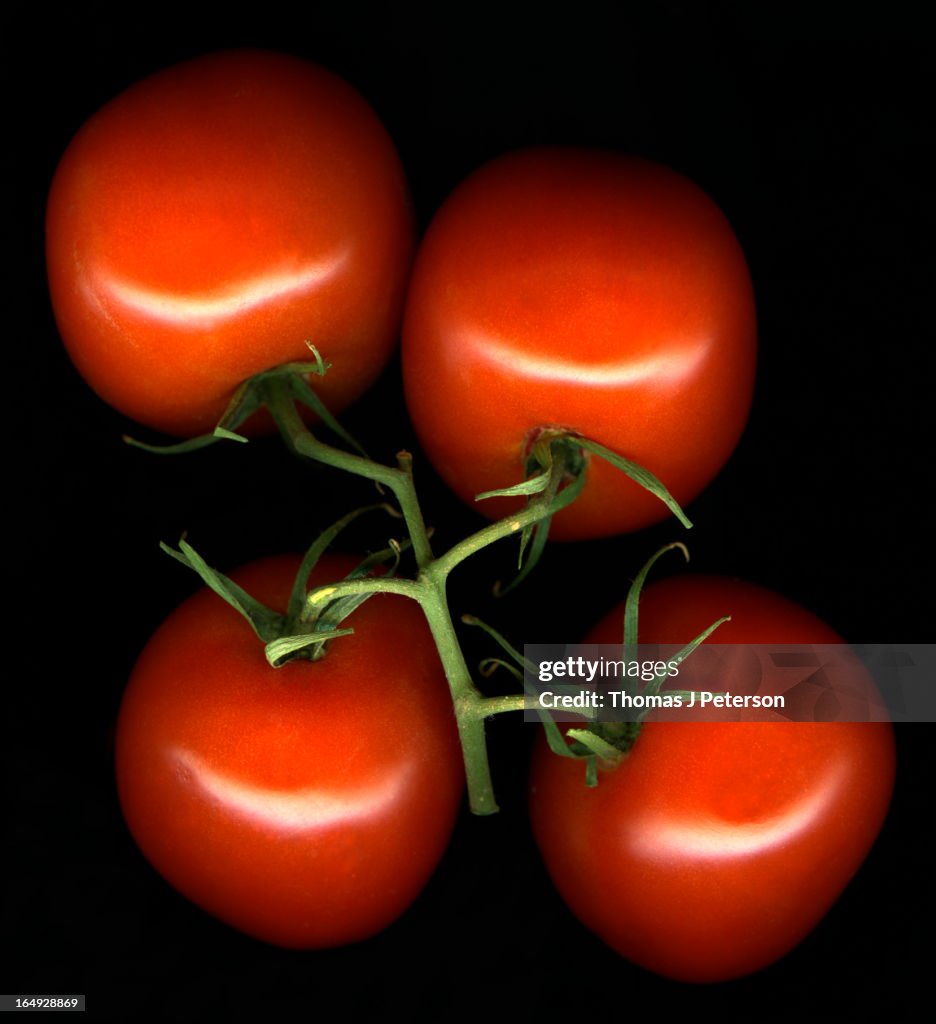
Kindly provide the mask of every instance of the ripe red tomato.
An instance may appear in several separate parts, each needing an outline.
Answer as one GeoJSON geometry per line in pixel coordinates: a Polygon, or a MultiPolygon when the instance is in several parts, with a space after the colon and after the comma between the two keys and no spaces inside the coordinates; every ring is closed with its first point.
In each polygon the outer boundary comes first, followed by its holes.
{"type": "MultiPolygon", "coordinates": [[[[337,640],[321,662],[294,661],[275,671],[266,663],[263,646],[241,616],[207,588],[184,603],[165,621],[141,655],[124,696],[116,733],[116,765],[120,800],[128,826],[146,857],[175,888],[208,912],[252,936],[289,948],[326,948],[368,937],[392,923],[417,896],[441,857],[451,833],[464,785],[461,757],[447,684],[420,610],[405,599],[383,595],[372,597],[344,621],[356,634],[337,640]]],[[[284,611],[298,559],[283,557],[256,562],[233,575],[243,588],[270,607],[284,611]]],[[[313,584],[342,577],[352,565],[327,557],[313,575],[313,584]]]]}
{"type": "MultiPolygon", "coordinates": [[[[756,326],[752,288],[744,256],[725,217],[707,195],[678,173],[645,160],[603,152],[543,147],[514,153],[491,162],[461,184],[438,212],[417,254],[404,321],[403,355],[407,402],[418,436],[436,470],[462,499],[471,502],[478,493],[514,484],[521,478],[528,433],[543,426],[571,428],[655,472],[680,503],[687,503],[711,480],[731,453],[746,421],[753,388],[756,326]]],[[[600,459],[592,459],[584,492],[572,506],[555,516],[552,536],[568,539],[603,536],[640,528],[669,515],[663,504],[600,459]]],[[[488,516],[507,515],[519,499],[494,499],[477,505],[488,516]]]]}
{"type": "Polygon", "coordinates": [[[395,344],[413,245],[413,223],[406,184],[394,146],[371,108],[348,84],[322,68],[285,55],[255,51],[232,51],[191,60],[140,81],[99,110],[73,138],[55,174],[47,210],[47,263],[53,307],[62,337],[79,371],[102,398],[137,421],[171,434],[192,435],[212,429],[236,386],[251,375],[285,362],[311,359],[305,341],[311,341],[334,367],[315,387],[333,412],[352,401],[377,377],[395,344]]]}
{"type": "MultiPolygon", "coordinates": [[[[710,722],[696,723],[648,722],[619,768],[600,772],[597,788],[585,788],[582,764],[551,754],[542,742],[534,756],[530,800],[533,829],[545,863],[562,897],[579,919],[617,952],[648,969],[679,980],[701,982],[725,980],[758,970],[786,954],[818,923],[858,869],[878,833],[888,809],[894,778],[894,736],[889,723],[710,722]]],[[[722,578],[674,578],[648,588],[641,602],[640,632],[643,642],[686,643],[723,614],[734,616],[717,633],[718,643],[836,644],[842,639],[811,613],[760,587],[722,578]]],[[[623,612],[618,608],[587,637],[590,643],[620,643],[623,612]]]]}

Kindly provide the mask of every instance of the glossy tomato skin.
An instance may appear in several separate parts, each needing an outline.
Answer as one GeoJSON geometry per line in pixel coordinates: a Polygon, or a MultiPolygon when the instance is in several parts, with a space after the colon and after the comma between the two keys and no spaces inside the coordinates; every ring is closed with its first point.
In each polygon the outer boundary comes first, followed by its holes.
{"type": "Polygon", "coordinates": [[[316,387],[333,412],[348,404],[375,379],[394,348],[414,241],[414,228],[406,183],[394,146],[372,109],[347,83],[316,65],[285,55],[261,51],[230,51],[187,61],[136,83],[97,112],[74,137],[57,168],[47,208],[47,263],[52,302],[60,333],[77,368],[102,398],[138,422],[175,435],[192,435],[212,429],[236,386],[254,373],[294,360],[309,360],[308,339],[334,367],[316,387]]]}
{"type": "MultiPolygon", "coordinates": [[[[741,976],[768,966],[795,947],[823,917],[860,866],[880,830],[889,805],[895,770],[893,731],[889,723],[710,722],[684,723],[648,722],[620,768],[601,772],[597,788],[584,787],[582,766],[554,756],[540,743],[534,755],[530,800],[533,829],[548,870],[565,902],[581,921],[621,955],[654,972],[686,982],[715,982],[741,976]]],[[[734,616],[717,634],[721,643],[842,643],[836,633],[806,610],[762,588],[732,580],[686,576],[648,587],[641,602],[641,632],[644,642],[685,643],[724,613],[734,616]]],[[[620,643],[623,609],[615,609],[587,638],[594,643],[620,643]]]]}
{"type": "MultiPolygon", "coordinates": [[[[391,924],[414,900],[432,873],[448,842],[463,792],[461,757],[448,689],[431,638],[416,606],[398,597],[374,596],[345,621],[357,632],[336,642],[323,661],[295,662],[275,671],[266,664],[262,646],[244,619],[207,589],[183,603],[161,626],[139,659],[123,699],[116,735],[116,764],[119,795],[126,822],[143,853],[169,883],[203,909],[252,936],[288,948],[323,948],[367,938],[391,924]]],[[[246,590],[271,607],[284,607],[299,560],[289,557],[256,562],[233,575],[246,590]]],[[[312,577],[317,583],[341,578],[354,564],[329,557],[312,577]]]]}
{"type": "MultiPolygon", "coordinates": [[[[642,159],[599,151],[539,147],[510,154],[487,164],[459,186],[437,213],[417,254],[405,313],[403,351],[407,404],[420,440],[437,471],[461,498],[470,503],[478,493],[515,483],[521,476],[528,433],[546,425],[572,429],[647,467],[685,504],[695,497],[724,464],[744,428],[751,400],[756,357],[756,325],[752,286],[743,253],[724,215],[702,190],[674,171],[642,159]]],[[[604,536],[641,528],[670,514],[661,503],[601,460],[593,460],[582,497],[555,517],[551,536],[568,539],[604,536]]],[[[508,514],[515,499],[481,501],[477,507],[491,517],[508,514]]]]}

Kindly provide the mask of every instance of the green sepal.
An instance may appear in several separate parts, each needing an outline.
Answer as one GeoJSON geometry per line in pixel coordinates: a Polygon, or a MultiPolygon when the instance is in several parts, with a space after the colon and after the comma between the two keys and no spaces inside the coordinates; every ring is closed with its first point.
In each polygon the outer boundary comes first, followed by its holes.
{"type": "Polygon", "coordinates": [[[599,760],[606,764],[615,764],[619,762],[622,755],[616,748],[603,742],[600,737],[588,730],[569,729],[566,735],[574,741],[570,744],[557,725],[547,713],[541,711],[540,715],[548,746],[553,753],[559,756],[585,761],[585,785],[591,789],[598,785],[598,764],[599,760]],[[577,737],[579,733],[583,734],[587,742],[580,742],[577,737]],[[600,748],[605,753],[601,754],[590,747],[600,748]]]}
{"type": "MultiPolygon", "coordinates": [[[[530,500],[530,506],[543,506],[549,509],[548,515],[533,524],[526,526],[521,533],[518,561],[519,573],[508,585],[497,587],[497,593],[502,596],[512,591],[521,584],[537,565],[545,549],[553,515],[578,499],[587,479],[579,466],[568,484],[560,490],[561,478],[554,470],[555,455],[552,444],[566,443],[564,438],[553,439],[547,443],[538,443],[534,450],[534,459],[542,467],[549,484],[530,500]]],[[[567,447],[565,454],[570,453],[567,447]]]]}
{"type": "Polygon", "coordinates": [[[580,756],[575,753],[565,738],[557,723],[553,719],[544,709],[537,709],[548,745],[553,753],[560,756],[576,759],[580,756]]]}
{"type": "Polygon", "coordinates": [[[265,653],[268,663],[274,668],[278,668],[294,658],[296,654],[306,651],[310,646],[317,646],[316,652],[311,659],[316,660],[316,655],[321,658],[325,643],[335,638],[353,634],[354,630],[350,628],[345,629],[325,630],[303,635],[286,636],[275,639],[266,644],[265,653]]]}
{"type": "MultiPolygon", "coordinates": [[[[556,755],[576,759],[585,759],[587,777],[593,777],[594,781],[588,784],[597,785],[597,776],[594,764],[595,758],[591,752],[582,753],[582,746],[568,743],[556,722],[545,708],[537,707],[537,712],[544,730],[545,737],[550,750],[556,755]]],[[[535,674],[536,666],[522,655],[495,629],[474,616],[464,615],[461,620],[467,624],[476,626],[482,629],[498,643],[515,665],[498,658],[486,658],[481,666],[505,667],[519,680],[525,679],[520,669],[535,674]]]]}
{"type": "Polygon", "coordinates": [[[366,451],[358,441],[345,429],[328,409],[303,376],[293,375],[290,385],[294,397],[313,411],[326,426],[356,452],[364,458],[368,457],[366,451]]]}
{"type": "Polygon", "coordinates": [[[393,514],[393,509],[382,503],[356,509],[344,516],[322,532],[305,553],[293,585],[288,606],[287,616],[289,624],[296,624],[301,620],[307,593],[309,576],[323,553],[339,534],[352,522],[361,515],[367,512],[379,509],[383,509],[393,514]]]}
{"type": "Polygon", "coordinates": [[[267,405],[266,384],[278,378],[289,378],[289,391],[295,399],[310,408],[325,425],[361,456],[367,457],[363,448],[330,412],[308,383],[307,376],[313,373],[323,377],[332,365],[324,360],[316,348],[307,341],[307,345],[314,356],[314,362],[290,362],[262,371],[240,384],[235,391],[216,427],[211,433],[167,445],[148,444],[126,435],[123,440],[132,446],[154,454],[183,454],[198,450],[222,440],[231,440],[246,444],[249,439],[237,432],[237,428],[263,407],[267,405]]]}
{"type": "Polygon", "coordinates": [[[685,545],[680,542],[675,542],[664,546],[652,555],[645,563],[630,586],[625,602],[624,631],[624,639],[625,653],[637,645],[638,633],[638,608],[640,595],[645,581],[650,571],[661,556],[671,550],[677,549],[681,551],[686,561],[689,562],[689,552],[685,545]]]}
{"type": "Polygon", "coordinates": [[[494,640],[505,652],[512,661],[521,669],[527,672],[535,673],[536,666],[522,655],[502,634],[483,621],[472,615],[464,614],[461,620],[464,624],[475,626],[481,629],[494,640]]]}
{"type": "MultiPolygon", "coordinates": [[[[625,721],[623,722],[596,722],[588,724],[576,732],[585,732],[596,737],[605,744],[617,752],[614,757],[601,755],[604,760],[610,763],[615,761],[628,752],[636,741],[642,727],[642,721],[625,721]]],[[[580,756],[599,752],[587,744],[578,745],[579,738],[577,734],[573,739],[573,751],[580,756]]]]}
{"type": "MultiPolygon", "coordinates": [[[[719,627],[726,622],[731,620],[731,616],[725,616],[717,620],[701,633],[692,641],[680,650],[674,658],[670,659],[677,667],[684,661],[719,627]]],[[[659,692],[660,686],[665,679],[668,678],[669,672],[657,678],[661,681],[652,692],[659,692]]]]}
{"type": "MultiPolygon", "coordinates": [[[[299,655],[314,660],[321,658],[329,641],[353,633],[353,628],[339,629],[339,624],[356,608],[371,596],[373,592],[347,595],[330,602],[323,601],[314,618],[308,624],[313,631],[302,632],[302,614],[295,615],[297,605],[301,614],[306,603],[305,594],[309,573],[326,547],[349,522],[365,511],[386,506],[371,506],[354,511],[322,533],[306,554],[296,578],[290,600],[291,615],[285,616],[268,609],[226,576],[209,566],[184,539],[180,540],[178,551],[161,542],[161,549],[183,565],[195,571],[204,582],[246,619],[265,646],[267,661],[276,668],[299,655]]],[[[390,575],[395,571],[403,545],[393,542],[388,548],[366,557],[345,579],[365,577],[375,565],[384,563],[391,558],[395,560],[390,575]]]]}
{"type": "Polygon", "coordinates": [[[123,435],[122,439],[127,445],[151,454],[164,455],[186,454],[209,446],[223,439],[213,434],[206,434],[190,439],[165,445],[159,445],[143,442],[129,435],[123,435]]]}
{"type": "MultiPolygon", "coordinates": [[[[620,722],[595,722],[580,728],[568,730],[567,737],[573,741],[571,745],[564,741],[557,727],[551,724],[564,749],[560,749],[553,740],[549,747],[561,755],[586,759],[586,786],[598,785],[596,759],[613,766],[630,750],[639,735],[644,720],[649,712],[649,708],[634,721],[620,722]]],[[[680,550],[688,562],[689,552],[681,542],[675,542],[661,548],[648,559],[631,584],[625,602],[624,627],[624,660],[629,661],[638,642],[638,612],[640,595],[647,576],[659,558],[665,553],[674,549],[680,550]]],[[[681,649],[670,661],[679,666],[723,623],[730,620],[730,615],[716,621],[681,649]]],[[[657,695],[670,674],[668,670],[654,676],[653,680],[639,692],[657,695]]],[[[693,691],[672,691],[673,696],[692,698],[693,691]]]]}
{"type": "Polygon", "coordinates": [[[616,764],[621,758],[621,750],[611,743],[607,741],[597,732],[592,729],[568,729],[567,736],[587,749],[588,753],[597,757],[610,764],[616,764]]]}
{"type": "MultiPolygon", "coordinates": [[[[376,590],[363,593],[346,595],[323,606],[323,610],[315,618],[315,623],[325,623],[335,628],[357,608],[374,595],[376,590]]],[[[357,579],[367,577],[375,567],[383,565],[392,560],[392,564],[384,575],[388,577],[393,577],[398,566],[400,554],[404,547],[409,545],[395,542],[390,546],[368,556],[347,575],[346,579],[357,579]]]]}
{"type": "Polygon", "coordinates": [[[546,546],[553,515],[576,500],[585,484],[585,475],[575,478],[551,500],[551,510],[548,516],[522,531],[519,559],[521,567],[516,577],[508,585],[497,587],[497,593],[502,596],[512,591],[524,581],[538,563],[546,546]],[[525,552],[528,545],[529,551],[525,552]]]}
{"type": "Polygon", "coordinates": [[[575,437],[579,446],[603,459],[625,474],[664,503],[681,523],[687,528],[691,528],[692,524],[679,505],[664,485],[654,474],[637,464],[600,444],[585,437],[575,437]]]}
{"type": "Polygon", "coordinates": [[[524,678],[524,670],[531,671],[534,667],[497,631],[476,617],[467,614],[462,616],[462,622],[468,625],[473,625],[480,628],[495,640],[508,656],[510,660],[492,656],[483,659],[479,664],[479,674],[484,678],[489,678],[498,668],[502,668],[509,672],[517,681],[522,682],[524,678]]]}
{"type": "Polygon", "coordinates": [[[304,342],[314,357],[314,362],[295,361],[275,366],[256,375],[254,379],[268,378],[275,376],[299,375],[306,376],[313,373],[323,378],[332,365],[322,357],[317,348],[309,342],[304,342]]]}
{"type": "Polygon", "coordinates": [[[526,461],[526,478],[518,484],[477,494],[475,501],[496,497],[528,497],[528,507],[539,506],[549,511],[542,519],[524,527],[521,533],[518,560],[519,574],[506,586],[498,586],[497,592],[504,595],[517,587],[537,564],[547,543],[552,516],[578,498],[585,483],[586,473],[586,452],[605,460],[662,501],[686,528],[691,528],[691,522],[668,490],[654,474],[599,443],[568,430],[545,428],[538,432],[526,461]],[[557,473],[555,461],[560,452],[562,462],[557,473]],[[562,485],[569,477],[572,481],[562,485]]]}
{"type": "MultiPolygon", "coordinates": [[[[461,617],[463,623],[481,628],[486,633],[502,648],[514,664],[498,658],[486,658],[482,665],[492,664],[496,667],[502,666],[512,672],[518,680],[524,680],[523,672],[535,673],[536,666],[522,655],[504,636],[488,624],[474,616],[465,614],[461,617]]],[[[569,746],[557,724],[546,709],[538,707],[537,712],[544,730],[546,740],[552,752],[558,755],[573,758],[578,756],[569,746]]]]}
{"type": "Polygon", "coordinates": [[[507,487],[483,492],[475,496],[475,501],[480,501],[496,497],[509,497],[537,495],[547,488],[549,473],[547,469],[517,484],[507,487]]]}
{"type": "Polygon", "coordinates": [[[183,538],[179,543],[178,551],[161,542],[161,549],[182,564],[195,571],[206,584],[245,618],[250,624],[261,641],[268,643],[280,636],[286,623],[285,617],[268,609],[226,576],[211,568],[183,538]]]}
{"type": "Polygon", "coordinates": [[[517,666],[501,658],[493,657],[488,657],[483,659],[479,664],[478,670],[482,678],[490,678],[499,667],[509,672],[516,680],[523,681],[523,674],[517,666]]]}
{"type": "Polygon", "coordinates": [[[212,436],[216,439],[221,440],[230,440],[241,443],[248,443],[249,439],[243,435],[237,433],[231,430],[219,425],[214,431],[212,436]]]}
{"type": "Polygon", "coordinates": [[[266,376],[266,372],[249,379],[238,386],[216,427],[213,435],[217,440],[233,435],[239,440],[247,440],[240,435],[236,433],[237,428],[253,415],[263,404],[260,383],[266,376]]]}
{"type": "MultiPolygon", "coordinates": [[[[329,590],[329,584],[305,594],[301,614],[293,622],[295,626],[320,627],[317,632],[325,634],[323,639],[310,641],[306,647],[312,646],[311,660],[317,660],[323,656],[327,641],[342,634],[338,629],[339,624],[362,604],[376,593],[380,592],[379,588],[354,594],[347,594],[332,600],[324,599],[310,600],[318,591],[329,590]]],[[[367,557],[346,576],[345,580],[359,579],[368,576],[374,567],[394,560],[385,576],[392,577],[396,571],[401,551],[410,546],[409,542],[401,543],[392,540],[390,546],[367,557]]]]}
{"type": "Polygon", "coordinates": [[[213,432],[180,442],[164,445],[154,445],[141,442],[128,436],[123,437],[126,443],[150,453],[166,455],[183,454],[198,450],[223,440],[233,440],[244,444],[249,439],[236,432],[236,428],[246,421],[263,404],[257,383],[269,374],[265,372],[240,384],[235,391],[213,432]]]}

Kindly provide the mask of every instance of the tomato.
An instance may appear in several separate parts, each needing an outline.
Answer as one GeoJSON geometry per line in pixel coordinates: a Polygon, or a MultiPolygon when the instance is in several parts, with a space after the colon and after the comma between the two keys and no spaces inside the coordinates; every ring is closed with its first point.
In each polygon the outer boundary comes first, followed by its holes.
{"type": "MultiPolygon", "coordinates": [[[[733,450],[746,421],[753,389],[756,326],[752,288],[744,257],[726,218],[704,192],[676,172],[642,159],[599,151],[541,148],[513,153],[487,164],[459,186],[437,213],[417,254],[404,321],[403,358],[408,407],[419,438],[436,470],[462,499],[518,482],[523,476],[524,452],[532,431],[552,426],[574,430],[655,472],[680,503],[687,503],[712,479],[733,450]]],[[[583,495],[555,518],[551,536],[570,539],[610,535],[643,527],[669,514],[663,504],[602,460],[592,459],[583,495]]],[[[493,517],[508,514],[518,499],[496,499],[479,502],[479,510],[493,517]]]]}
{"type": "MultiPolygon", "coordinates": [[[[366,938],[391,924],[417,896],[441,857],[451,833],[465,783],[449,690],[419,607],[397,596],[376,595],[343,622],[356,633],[335,641],[322,661],[293,661],[278,670],[268,667],[261,643],[241,616],[207,588],[181,605],[155,633],[135,667],[120,709],[116,737],[116,768],[120,800],[128,827],[145,855],[170,884],[203,909],[252,936],[289,948],[329,947],[366,938]]],[[[284,611],[298,559],[283,557],[253,563],[232,577],[266,605],[284,611]]],[[[313,583],[342,578],[352,565],[327,557],[313,575],[313,583]]]]}
{"type": "MultiPolygon", "coordinates": [[[[701,982],[725,980],[761,969],[787,953],[818,923],[858,869],[878,833],[888,809],[894,778],[894,742],[890,723],[700,722],[670,723],[646,722],[633,748],[616,770],[600,770],[597,788],[585,788],[582,764],[553,755],[542,742],[534,753],[530,797],[532,825],[548,871],[573,914],[617,952],[648,969],[679,980],[701,982]]],[[[640,630],[642,642],[686,643],[724,613],[734,616],[717,633],[717,643],[841,644],[836,633],[806,610],[758,586],[716,578],[674,578],[648,588],[641,602],[640,630]]],[[[616,609],[593,630],[589,643],[620,643],[623,610],[616,609]]]]}
{"type": "Polygon", "coordinates": [[[60,333],[77,368],[102,398],[138,422],[178,436],[212,430],[237,385],[251,375],[288,361],[309,360],[308,339],[334,367],[315,387],[333,412],[348,404],[376,378],[395,346],[414,238],[408,191],[394,146],[371,108],[349,85],[324,69],[292,57],[263,51],[230,51],[188,61],[138,82],[98,111],[75,136],[61,160],[52,185],[47,212],[47,263],[52,302],[60,333]]]}

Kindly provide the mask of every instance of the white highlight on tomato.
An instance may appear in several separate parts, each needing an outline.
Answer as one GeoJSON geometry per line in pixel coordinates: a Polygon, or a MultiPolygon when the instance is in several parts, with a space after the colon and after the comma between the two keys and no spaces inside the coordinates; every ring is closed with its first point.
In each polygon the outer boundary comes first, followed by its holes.
{"type": "Polygon", "coordinates": [[[690,816],[683,822],[673,819],[669,810],[647,832],[647,857],[659,861],[664,853],[675,863],[685,860],[696,861],[703,859],[726,862],[766,852],[775,847],[789,847],[798,835],[806,834],[815,822],[827,819],[841,799],[840,788],[847,783],[843,767],[827,780],[825,786],[781,808],[779,812],[762,821],[738,822],[730,815],[719,815],[719,807],[713,806],[706,820],[690,816]]]}
{"type": "Polygon", "coordinates": [[[204,330],[228,318],[301,293],[314,291],[341,272],[350,257],[349,249],[296,270],[285,271],[231,284],[206,295],[182,296],[149,288],[114,276],[108,278],[106,288],[107,300],[123,307],[128,313],[189,330],[204,330]]]}
{"type": "Polygon", "coordinates": [[[669,346],[670,352],[651,353],[639,358],[627,354],[617,361],[597,361],[591,366],[582,365],[580,354],[574,352],[569,359],[539,351],[523,351],[513,344],[488,337],[481,342],[475,342],[471,347],[479,350],[483,347],[487,359],[497,365],[508,365],[516,372],[530,379],[547,381],[556,380],[563,381],[576,380],[594,387],[610,389],[652,382],[674,386],[697,373],[703,362],[709,357],[712,345],[711,339],[698,339],[690,348],[684,344],[669,346]]]}
{"type": "Polygon", "coordinates": [[[333,791],[326,784],[309,786],[298,790],[280,791],[243,782],[212,767],[202,758],[191,751],[176,749],[171,756],[179,771],[185,773],[204,795],[223,804],[226,809],[263,827],[271,827],[277,830],[308,831],[349,824],[359,819],[363,822],[372,821],[382,808],[393,807],[412,783],[412,766],[389,775],[383,773],[370,784],[350,794],[346,782],[339,782],[333,791]]]}

